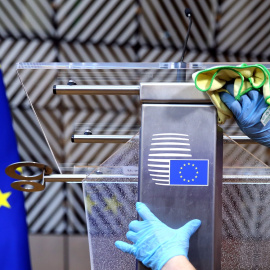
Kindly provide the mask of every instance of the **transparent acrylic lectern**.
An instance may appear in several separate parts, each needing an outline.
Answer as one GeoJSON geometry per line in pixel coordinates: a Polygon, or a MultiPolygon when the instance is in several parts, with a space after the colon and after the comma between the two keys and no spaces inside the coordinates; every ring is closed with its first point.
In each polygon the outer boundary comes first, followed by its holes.
{"type": "Polygon", "coordinates": [[[7,173],[19,181],[13,182],[13,187],[23,191],[43,191],[47,182],[65,182],[74,183],[83,182],[86,219],[88,228],[91,268],[96,270],[117,269],[147,269],[140,263],[135,261],[134,257],[117,250],[114,245],[115,240],[124,240],[130,221],[137,218],[135,204],[138,200],[147,204],[153,213],[165,223],[174,228],[180,227],[191,219],[198,218],[202,220],[201,228],[193,235],[190,242],[189,259],[197,269],[270,269],[270,259],[265,256],[270,250],[270,237],[269,220],[270,206],[269,169],[267,164],[268,152],[264,147],[254,143],[242,134],[233,120],[229,121],[220,128],[217,124],[216,110],[207,95],[196,89],[191,77],[193,72],[218,65],[215,63],[189,63],[185,69],[179,69],[177,63],[17,63],[17,72],[23,88],[33,109],[33,114],[42,135],[40,143],[51,157],[50,164],[43,164],[45,160],[35,161],[41,164],[28,162],[10,166],[7,173]],[[121,108],[123,103],[129,105],[129,114],[124,116],[125,120],[123,125],[114,126],[122,112],[112,114],[106,124],[102,126],[101,112],[96,112],[97,104],[110,108],[121,108]],[[43,172],[33,177],[15,175],[11,173],[19,166],[37,166],[43,172]],[[106,152],[100,145],[110,147],[109,156],[104,154],[93,166],[88,144],[100,146],[93,148],[98,153],[106,152]],[[59,111],[51,112],[49,107],[45,110],[40,108],[44,96],[50,99],[52,108],[59,104],[59,111]],[[47,90],[41,95],[37,95],[33,88],[37,87],[30,78],[40,78],[40,84],[47,90]],[[189,175],[185,172],[189,167],[189,175]],[[70,155],[67,159],[65,153],[70,155]]]}

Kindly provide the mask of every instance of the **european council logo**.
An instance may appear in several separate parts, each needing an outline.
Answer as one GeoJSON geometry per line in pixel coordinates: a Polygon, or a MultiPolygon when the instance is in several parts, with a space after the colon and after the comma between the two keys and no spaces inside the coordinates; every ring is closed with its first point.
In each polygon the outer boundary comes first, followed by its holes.
{"type": "Polygon", "coordinates": [[[170,185],[175,185],[196,186],[208,186],[208,165],[209,161],[207,160],[170,160],[170,185]]]}

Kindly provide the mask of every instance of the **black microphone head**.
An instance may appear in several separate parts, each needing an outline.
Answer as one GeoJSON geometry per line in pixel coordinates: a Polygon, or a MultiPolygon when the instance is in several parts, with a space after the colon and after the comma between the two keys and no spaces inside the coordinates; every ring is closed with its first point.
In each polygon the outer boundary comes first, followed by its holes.
{"type": "Polygon", "coordinates": [[[185,14],[188,18],[189,17],[192,15],[192,12],[190,8],[186,8],[185,10],[185,14]]]}

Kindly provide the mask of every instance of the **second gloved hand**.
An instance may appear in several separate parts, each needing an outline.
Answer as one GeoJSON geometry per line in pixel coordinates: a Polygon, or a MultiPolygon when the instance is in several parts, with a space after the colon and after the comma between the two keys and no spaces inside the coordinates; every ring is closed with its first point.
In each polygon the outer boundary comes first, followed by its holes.
{"type": "Polygon", "coordinates": [[[134,243],[133,245],[120,241],[115,242],[116,247],[125,252],[132,254],[146,266],[155,270],[160,270],[168,260],[176,256],[182,255],[187,257],[189,246],[189,240],[192,234],[199,228],[201,221],[199,220],[192,220],[179,229],[172,229],[163,223],[149,210],[145,204],[138,202],[136,206],[137,211],[143,220],[144,221],[132,221],[129,226],[129,230],[127,234],[127,239],[134,243]]]}
{"type": "MultiPolygon", "coordinates": [[[[264,126],[261,122],[261,118],[263,114],[268,107],[266,103],[262,94],[257,90],[252,90],[245,94],[241,97],[240,101],[236,100],[231,94],[224,92],[219,93],[222,100],[232,112],[238,125],[245,135],[249,137],[253,140],[265,146],[270,147],[270,121],[264,126]]],[[[225,87],[229,92],[233,94],[233,83],[228,83],[225,87]]]]}

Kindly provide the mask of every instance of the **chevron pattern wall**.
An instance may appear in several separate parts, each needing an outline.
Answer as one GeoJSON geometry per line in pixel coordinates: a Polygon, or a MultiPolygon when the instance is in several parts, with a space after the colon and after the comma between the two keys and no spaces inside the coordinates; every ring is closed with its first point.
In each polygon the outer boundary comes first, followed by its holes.
{"type": "MultiPolygon", "coordinates": [[[[263,62],[270,61],[270,0],[206,0],[202,1],[192,0],[22,0],[15,1],[2,0],[0,4],[0,33],[1,47],[0,56],[8,96],[14,119],[14,126],[17,136],[21,159],[45,163],[57,169],[28,102],[16,74],[16,62],[127,62],[140,61],[147,62],[170,61],[179,61],[184,43],[188,21],[184,13],[185,7],[190,7],[195,15],[185,61],[212,62],[238,61],[247,62],[263,62]]],[[[98,165],[114,152],[120,146],[112,144],[71,145],[67,143],[77,123],[102,123],[103,128],[98,128],[102,133],[109,123],[115,131],[124,125],[126,132],[131,129],[134,135],[140,126],[138,97],[114,96],[103,97],[99,96],[86,97],[82,96],[72,96],[51,100],[45,91],[51,76],[31,77],[32,95],[36,100],[36,111],[45,124],[44,128],[52,139],[61,137],[61,145],[56,139],[52,146],[59,161],[68,164],[91,164],[98,165]]],[[[45,192],[25,194],[29,228],[32,233],[67,233],[71,234],[86,233],[85,217],[82,190],[79,184],[58,184],[48,185],[45,192]]],[[[269,153],[262,147],[249,144],[248,148],[256,155],[262,157],[267,161],[269,153]]],[[[228,124],[224,129],[232,135],[238,131],[228,124]]]]}

